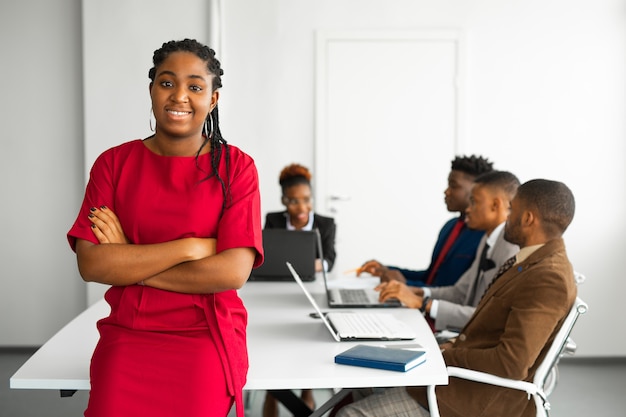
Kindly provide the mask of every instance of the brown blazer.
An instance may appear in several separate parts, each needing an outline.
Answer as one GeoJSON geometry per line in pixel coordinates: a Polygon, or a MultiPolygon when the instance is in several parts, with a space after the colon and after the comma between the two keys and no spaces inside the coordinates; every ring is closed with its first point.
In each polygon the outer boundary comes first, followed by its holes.
{"type": "MultiPolygon", "coordinates": [[[[456,366],[485,372],[508,378],[531,381],[551,342],[574,302],[577,290],[573,275],[573,269],[567,257],[563,240],[556,239],[546,243],[521,263],[514,266],[493,283],[452,347],[442,352],[447,366],[456,366]]],[[[441,417],[530,417],[536,415],[534,401],[523,392],[450,377],[449,385],[437,387],[436,391],[441,417]]],[[[418,402],[427,407],[425,391],[417,389],[418,402]]]]}

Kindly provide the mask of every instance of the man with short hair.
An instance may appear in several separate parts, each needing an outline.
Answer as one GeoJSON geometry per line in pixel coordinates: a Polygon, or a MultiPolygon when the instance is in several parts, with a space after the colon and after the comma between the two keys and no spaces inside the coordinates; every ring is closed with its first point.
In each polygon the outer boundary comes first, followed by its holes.
{"type": "Polygon", "coordinates": [[[474,259],[477,247],[483,235],[483,231],[471,230],[465,223],[465,211],[469,204],[469,199],[474,179],[481,174],[492,171],[493,163],[481,156],[457,156],[451,163],[451,170],[448,176],[448,185],[444,193],[447,210],[451,212],[458,212],[459,216],[446,222],[440,232],[432,254],[431,265],[425,270],[412,270],[384,265],[378,261],[372,260],[366,262],[357,270],[357,275],[366,272],[381,278],[382,282],[393,280],[397,280],[413,286],[436,285],[453,285],[470,266],[474,259]]]}
{"type": "MultiPolygon", "coordinates": [[[[442,352],[446,365],[471,369],[511,379],[531,381],[575,300],[577,292],[572,266],[567,256],[562,236],[573,219],[575,208],[574,198],[568,187],[561,182],[538,179],[521,184],[511,204],[511,211],[505,225],[505,239],[521,248],[518,254],[505,264],[510,267],[495,278],[469,321],[464,327],[455,342],[442,345],[442,352]]],[[[536,416],[535,402],[524,392],[462,379],[450,378],[449,385],[436,387],[437,399],[441,417],[461,417],[482,415],[516,417],[536,416]]],[[[425,387],[397,387],[375,393],[342,408],[336,414],[341,417],[364,416],[428,416],[426,391],[425,387]]]]}
{"type": "Polygon", "coordinates": [[[467,323],[487,288],[504,262],[519,251],[518,245],[505,241],[503,230],[509,213],[510,205],[519,185],[519,181],[515,175],[506,171],[494,171],[477,176],[471,191],[470,204],[466,211],[466,225],[472,229],[486,232],[478,246],[475,259],[470,267],[454,285],[435,287],[410,287],[398,281],[383,282],[377,289],[381,292],[381,300],[398,299],[406,306],[419,309],[430,319],[434,321],[434,330],[459,330],[467,323]]]}

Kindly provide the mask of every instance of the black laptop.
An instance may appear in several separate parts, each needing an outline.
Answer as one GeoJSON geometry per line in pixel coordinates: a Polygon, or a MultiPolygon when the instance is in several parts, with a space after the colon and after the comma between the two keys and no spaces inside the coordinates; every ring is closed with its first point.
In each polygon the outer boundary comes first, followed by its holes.
{"type": "Polygon", "coordinates": [[[293,278],[289,270],[286,265],[286,261],[290,263],[298,270],[303,281],[313,281],[315,278],[315,264],[317,240],[317,233],[314,231],[295,231],[284,229],[263,229],[262,234],[265,259],[263,264],[257,268],[252,270],[249,281],[288,281],[293,282],[293,278]]]}

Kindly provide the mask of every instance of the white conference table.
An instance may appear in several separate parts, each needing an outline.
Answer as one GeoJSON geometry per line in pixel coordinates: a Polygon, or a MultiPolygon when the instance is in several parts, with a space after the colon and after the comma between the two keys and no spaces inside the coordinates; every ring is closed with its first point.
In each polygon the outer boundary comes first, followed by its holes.
{"type": "MultiPolygon", "coordinates": [[[[249,316],[248,329],[249,370],[245,390],[274,390],[288,392],[292,389],[334,389],[338,394],[315,411],[312,416],[323,414],[346,394],[350,388],[405,386],[431,386],[448,384],[448,378],[443,358],[433,335],[422,315],[416,310],[401,308],[383,309],[415,327],[418,337],[412,342],[336,342],[320,320],[310,317],[313,310],[296,282],[248,282],[239,292],[247,308],[249,316]],[[381,345],[419,343],[427,350],[427,359],[425,363],[405,373],[334,364],[334,356],[358,343],[381,345]]],[[[71,321],[39,349],[10,379],[10,387],[14,389],[59,389],[62,396],[70,396],[77,390],[89,390],[89,362],[98,338],[95,322],[109,313],[109,308],[104,300],[100,300],[71,321]]],[[[306,284],[323,308],[327,305],[323,295],[324,287],[318,280],[306,284]]]]}

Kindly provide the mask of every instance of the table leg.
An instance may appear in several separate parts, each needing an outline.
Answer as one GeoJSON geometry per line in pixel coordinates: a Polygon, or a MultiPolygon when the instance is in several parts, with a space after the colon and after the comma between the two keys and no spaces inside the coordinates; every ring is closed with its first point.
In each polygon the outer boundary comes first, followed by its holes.
{"type": "Polygon", "coordinates": [[[292,390],[269,390],[270,393],[287,408],[292,412],[295,417],[320,417],[325,414],[352,392],[352,389],[346,389],[342,389],[314,411],[304,404],[301,399],[294,394],[292,390]]]}
{"type": "Polygon", "coordinates": [[[297,396],[290,390],[269,390],[268,392],[281,403],[296,417],[307,417],[311,415],[313,411],[297,396]]]}
{"type": "Polygon", "coordinates": [[[330,410],[341,401],[349,394],[353,391],[349,388],[344,388],[338,392],[326,402],[315,410],[309,417],[321,417],[330,410]]]}

